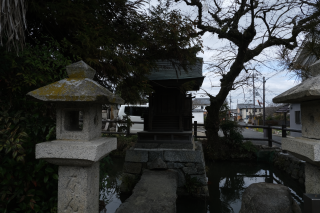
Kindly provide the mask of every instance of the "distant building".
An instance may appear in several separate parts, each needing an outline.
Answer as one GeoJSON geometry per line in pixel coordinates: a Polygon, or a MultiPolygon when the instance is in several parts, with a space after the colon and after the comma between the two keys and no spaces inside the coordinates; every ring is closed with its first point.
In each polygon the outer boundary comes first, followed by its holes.
{"type": "Polygon", "coordinates": [[[207,106],[210,106],[210,98],[194,98],[194,99],[192,103],[193,104],[192,108],[195,109],[200,109],[205,110],[206,105],[207,106]]]}
{"type": "Polygon", "coordinates": [[[237,112],[236,110],[237,116],[237,120],[241,119],[248,118],[253,115],[254,107],[255,109],[255,114],[256,116],[261,115],[262,117],[263,113],[263,107],[259,106],[259,105],[247,104],[237,104],[237,112]]]}

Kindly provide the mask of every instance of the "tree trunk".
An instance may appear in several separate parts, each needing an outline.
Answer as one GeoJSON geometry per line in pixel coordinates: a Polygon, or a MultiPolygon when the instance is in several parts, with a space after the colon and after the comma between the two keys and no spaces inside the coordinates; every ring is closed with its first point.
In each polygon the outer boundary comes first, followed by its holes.
{"type": "Polygon", "coordinates": [[[207,113],[206,121],[205,123],[205,127],[206,131],[205,131],[209,144],[217,143],[219,142],[219,138],[218,134],[220,122],[219,115],[221,104],[220,105],[215,97],[210,97],[210,106],[208,106],[206,107],[207,113]]]}

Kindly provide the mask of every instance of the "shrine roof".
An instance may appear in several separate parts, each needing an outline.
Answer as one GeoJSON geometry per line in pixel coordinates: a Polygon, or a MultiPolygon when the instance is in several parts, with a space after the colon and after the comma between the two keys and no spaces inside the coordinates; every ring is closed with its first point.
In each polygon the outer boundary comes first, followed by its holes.
{"type": "Polygon", "coordinates": [[[162,80],[183,79],[190,79],[205,78],[202,74],[202,70],[203,58],[196,58],[199,60],[193,65],[189,65],[187,66],[188,72],[185,71],[181,66],[177,65],[174,67],[170,61],[159,61],[157,62],[158,66],[158,70],[153,70],[149,76],[148,75],[149,80],[162,80]]]}

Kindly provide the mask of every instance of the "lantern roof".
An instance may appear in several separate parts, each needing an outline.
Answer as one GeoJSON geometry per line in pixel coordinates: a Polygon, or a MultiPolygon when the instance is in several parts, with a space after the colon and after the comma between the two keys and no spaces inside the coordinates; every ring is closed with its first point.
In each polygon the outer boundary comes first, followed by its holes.
{"type": "Polygon", "coordinates": [[[90,102],[106,104],[123,104],[124,100],[120,97],[114,94],[107,89],[96,82],[92,80],[96,72],[96,71],[84,62],[80,61],[66,67],[69,79],[67,78],[32,91],[27,94],[32,97],[41,101],[56,102],[90,102]]]}
{"type": "Polygon", "coordinates": [[[276,103],[299,103],[312,100],[320,100],[320,60],[319,60],[310,66],[310,72],[314,77],[309,78],[305,80],[301,83],[294,87],[273,98],[273,102],[276,103]]]}

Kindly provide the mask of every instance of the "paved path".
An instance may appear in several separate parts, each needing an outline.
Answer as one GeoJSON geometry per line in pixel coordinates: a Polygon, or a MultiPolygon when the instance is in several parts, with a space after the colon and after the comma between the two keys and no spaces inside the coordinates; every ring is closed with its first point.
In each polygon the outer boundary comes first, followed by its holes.
{"type": "MultiPolygon", "coordinates": [[[[244,138],[264,138],[262,132],[258,132],[252,129],[248,128],[243,128],[242,135],[243,133],[244,138]]],[[[265,141],[251,140],[253,144],[258,145],[268,145],[268,141],[265,141]]],[[[205,131],[204,127],[198,127],[198,135],[201,136],[205,136],[205,131]]],[[[272,134],[272,139],[277,141],[281,143],[282,136],[281,138],[281,136],[273,135],[272,134]]],[[[274,143],[273,142],[273,146],[275,146],[280,147],[281,145],[274,143]]],[[[219,135],[222,136],[224,136],[223,135],[222,131],[219,131],[219,135]]],[[[245,123],[241,122],[239,122],[239,125],[245,125],[245,123]]]]}
{"type": "Polygon", "coordinates": [[[138,182],[133,190],[133,194],[117,209],[116,213],[176,213],[176,202],[177,194],[176,196],[178,175],[176,172],[168,170],[163,171],[159,171],[144,170],[144,171],[139,182],[138,182]]]}

